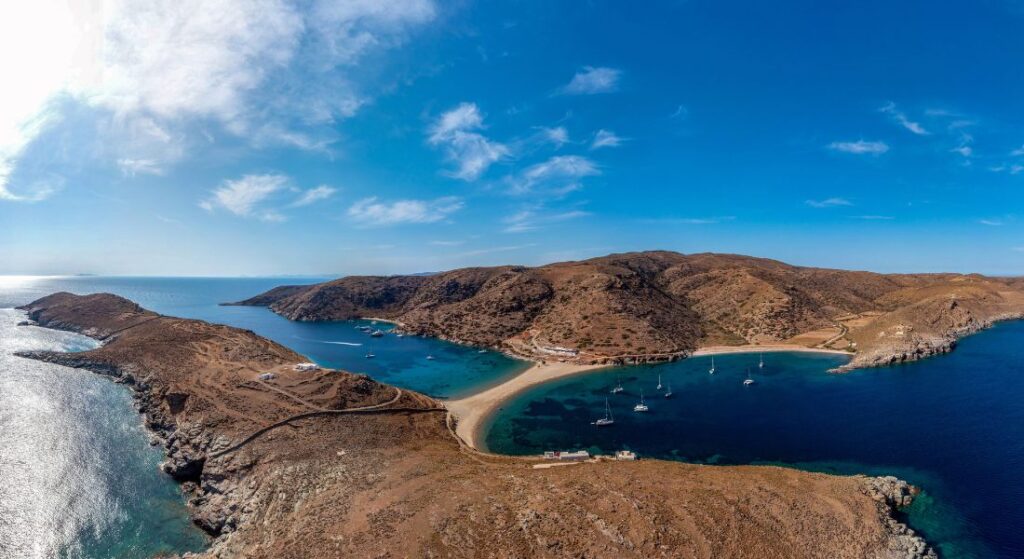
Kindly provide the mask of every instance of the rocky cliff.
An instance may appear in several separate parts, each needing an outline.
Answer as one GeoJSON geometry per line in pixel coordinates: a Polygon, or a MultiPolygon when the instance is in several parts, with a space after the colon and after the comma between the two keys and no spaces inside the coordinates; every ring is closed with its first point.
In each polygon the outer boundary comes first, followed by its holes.
{"type": "Polygon", "coordinates": [[[736,255],[704,254],[687,255],[660,251],[611,255],[584,261],[559,263],[534,268],[520,267],[467,268],[428,276],[348,277],[312,286],[285,286],[236,304],[265,306],[294,321],[341,320],[369,316],[396,319],[406,331],[504,350],[534,359],[556,359],[592,363],[606,363],[667,360],[684,356],[701,347],[727,345],[791,344],[848,351],[855,356],[851,367],[901,362],[950,349],[957,338],[1002,318],[1018,316],[1024,311],[1024,281],[959,274],[883,274],[792,266],[778,261],[736,255]]]}
{"type": "Polygon", "coordinates": [[[432,399],[341,371],[296,371],[302,356],[246,330],[156,315],[114,295],[79,296],[57,293],[26,306],[30,319],[39,325],[86,333],[104,341],[103,347],[80,353],[29,352],[22,356],[88,369],[109,376],[131,388],[147,426],[169,454],[165,469],[183,484],[194,520],[216,538],[205,557],[693,557],[935,557],[924,542],[892,517],[894,509],[909,504],[914,490],[895,479],[833,476],[772,467],[713,467],[647,460],[629,463],[599,462],[536,470],[530,460],[478,454],[462,447],[449,430],[443,409],[432,399]]]}

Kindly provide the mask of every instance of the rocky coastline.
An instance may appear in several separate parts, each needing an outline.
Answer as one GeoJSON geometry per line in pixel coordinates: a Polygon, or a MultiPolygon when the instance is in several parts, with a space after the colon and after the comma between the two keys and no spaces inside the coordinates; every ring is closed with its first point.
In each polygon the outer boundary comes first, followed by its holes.
{"type": "MultiPolygon", "coordinates": [[[[878,556],[934,558],[925,541],[896,520],[896,510],[911,503],[915,489],[894,478],[844,478],[771,467],[706,467],[646,460],[632,465],[592,464],[583,479],[563,468],[533,474],[514,458],[465,456],[440,420],[401,413],[304,421],[301,429],[286,429],[236,453],[216,455],[259,425],[248,417],[228,420],[230,410],[218,410],[192,381],[196,371],[235,371],[237,363],[257,359],[261,369],[293,362],[296,355],[246,331],[149,314],[141,309],[125,315],[105,297],[86,302],[94,314],[86,321],[73,295],[27,307],[31,321],[41,326],[85,333],[104,342],[100,349],[78,353],[24,352],[21,356],[93,371],[132,389],[135,404],[155,442],[165,450],[164,470],[182,484],[192,519],[215,539],[201,557],[328,557],[381,554],[467,556],[466,549],[543,556],[647,556],[660,546],[685,545],[695,537],[668,534],[704,533],[724,555],[751,556],[759,546],[775,546],[761,530],[789,526],[789,538],[803,542],[811,557],[823,552],[835,557],[878,556]],[[734,516],[733,499],[770,499],[746,513],[743,531],[718,534],[687,518],[686,507],[655,512],[633,506],[601,505],[610,490],[631,502],[662,503],[672,494],[690,503],[712,487],[730,496],[696,505],[706,514],[734,516]],[[834,506],[848,507],[860,521],[835,534],[834,506]],[[436,520],[425,528],[438,536],[424,540],[423,525],[413,520],[425,514],[436,520]],[[818,492],[832,496],[829,507],[816,506],[818,492]],[[219,360],[239,346],[245,350],[221,366],[219,360]],[[355,516],[340,525],[334,517],[339,513],[355,516]],[[528,528],[521,527],[524,511],[532,511],[528,528]],[[774,488],[767,496],[757,496],[764,484],[774,488]],[[419,480],[403,490],[404,479],[419,480]],[[510,515],[508,529],[502,527],[506,513],[510,515]],[[188,335],[182,350],[181,331],[188,335]],[[608,529],[620,534],[609,540],[608,529]],[[766,503],[790,503],[776,508],[766,503]]],[[[335,375],[373,401],[381,401],[379,386],[338,371],[335,375]]],[[[230,381],[250,396],[252,383],[230,381]]],[[[233,402],[234,392],[222,395],[215,402],[233,402]]],[[[295,402],[273,400],[276,406],[295,406],[295,402]]],[[[427,401],[413,394],[412,405],[427,401]]]]}

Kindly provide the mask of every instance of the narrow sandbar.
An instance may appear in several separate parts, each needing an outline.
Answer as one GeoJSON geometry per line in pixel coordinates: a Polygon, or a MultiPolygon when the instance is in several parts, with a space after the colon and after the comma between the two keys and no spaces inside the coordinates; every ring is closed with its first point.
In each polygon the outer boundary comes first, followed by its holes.
{"type": "Polygon", "coordinates": [[[535,364],[527,370],[503,383],[476,394],[464,398],[446,401],[445,405],[457,420],[456,433],[466,444],[475,449],[483,450],[483,438],[482,427],[486,419],[499,408],[500,404],[528,388],[553,380],[597,369],[609,367],[605,365],[583,365],[557,362],[544,364],[535,364]]]}
{"type": "MultiPolygon", "coordinates": [[[[483,428],[486,421],[505,401],[530,388],[550,381],[595,370],[614,367],[610,365],[585,365],[570,363],[554,362],[545,364],[537,363],[522,373],[502,383],[480,392],[464,398],[450,400],[444,403],[457,421],[455,433],[469,446],[478,450],[484,450],[483,428]]],[[[706,356],[720,354],[771,352],[802,352],[836,354],[850,356],[849,352],[837,350],[782,344],[771,345],[709,346],[695,351],[692,356],[706,356]]]]}

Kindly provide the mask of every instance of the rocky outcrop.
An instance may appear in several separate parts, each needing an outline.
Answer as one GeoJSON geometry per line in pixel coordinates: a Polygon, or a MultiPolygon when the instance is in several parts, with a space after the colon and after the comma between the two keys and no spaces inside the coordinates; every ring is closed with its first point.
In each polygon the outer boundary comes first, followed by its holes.
{"type": "Polygon", "coordinates": [[[129,387],[148,430],[168,455],[163,468],[182,484],[193,520],[216,539],[202,557],[481,557],[620,557],[685,556],[760,557],[930,557],[915,536],[893,518],[893,507],[905,506],[912,489],[888,478],[839,477],[773,467],[710,467],[652,460],[627,463],[597,462],[547,470],[530,469],[531,461],[468,453],[452,437],[434,400],[340,371],[296,371],[294,365],[307,359],[248,331],[128,310],[123,299],[107,296],[85,299],[65,294],[28,306],[43,323],[104,336],[104,346],[80,353],[26,352],[22,356],[95,371],[129,387]],[[364,413],[328,413],[309,409],[369,407],[364,413]],[[274,385],[257,382],[258,375],[274,371],[274,385]]]}
{"type": "Polygon", "coordinates": [[[704,346],[790,343],[846,349],[857,355],[847,368],[906,362],[953,350],[956,340],[1001,317],[1018,316],[1024,311],[1024,282],[1014,279],[952,274],[881,274],[791,266],[777,261],[734,255],[706,254],[687,255],[656,251],[612,255],[580,262],[566,262],[532,268],[511,266],[461,269],[428,276],[350,277],[315,285],[281,287],[236,304],[265,306],[289,319],[305,321],[344,320],[369,316],[393,319],[407,332],[493,348],[533,360],[559,360],[596,364],[659,362],[683,357],[704,346]]]}
{"type": "Polygon", "coordinates": [[[919,493],[919,489],[904,481],[892,476],[865,478],[865,493],[880,504],[880,513],[886,517],[886,523],[893,536],[890,541],[890,548],[893,557],[912,559],[937,559],[937,553],[928,545],[926,541],[903,523],[896,519],[894,513],[911,505],[915,496],[919,493]]]}

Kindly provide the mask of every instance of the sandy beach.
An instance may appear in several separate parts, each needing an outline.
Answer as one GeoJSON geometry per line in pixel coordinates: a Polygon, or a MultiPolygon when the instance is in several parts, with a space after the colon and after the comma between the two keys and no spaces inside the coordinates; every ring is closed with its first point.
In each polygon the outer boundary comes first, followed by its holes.
{"type": "MultiPolygon", "coordinates": [[[[544,364],[535,364],[521,374],[503,383],[476,394],[460,399],[450,400],[444,403],[457,420],[456,434],[469,446],[478,450],[486,450],[483,444],[483,425],[492,414],[499,409],[502,403],[531,387],[554,380],[599,369],[613,367],[609,365],[585,365],[557,362],[544,364]]],[[[772,352],[802,352],[852,355],[844,351],[783,344],[772,345],[720,346],[708,346],[695,351],[693,356],[705,356],[721,354],[772,352]]]]}
{"type": "Polygon", "coordinates": [[[556,379],[608,367],[604,365],[582,365],[567,363],[553,363],[541,364],[537,363],[519,375],[499,385],[465,398],[445,402],[446,406],[457,419],[456,433],[471,447],[483,451],[482,426],[485,420],[500,407],[500,404],[515,395],[531,387],[556,379]]]}

